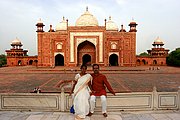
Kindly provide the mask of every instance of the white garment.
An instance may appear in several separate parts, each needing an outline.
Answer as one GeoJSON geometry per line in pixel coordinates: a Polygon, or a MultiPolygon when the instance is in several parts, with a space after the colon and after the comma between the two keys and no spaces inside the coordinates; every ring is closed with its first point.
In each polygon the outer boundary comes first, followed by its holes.
{"type": "MultiPolygon", "coordinates": [[[[102,108],[102,113],[106,113],[107,111],[106,112],[107,106],[106,97],[107,96],[103,95],[101,97],[100,95],[102,108]]],[[[96,96],[92,95],[90,98],[90,112],[93,113],[94,113],[95,105],[96,100],[96,96]]]]}
{"type": "MultiPolygon", "coordinates": [[[[75,115],[77,115],[81,118],[85,118],[86,116],[89,112],[89,101],[88,101],[90,96],[89,91],[90,93],[89,89],[90,90],[88,86],[88,84],[86,84],[74,97],[74,103],[75,115]]],[[[78,73],[75,77],[75,79],[77,82],[74,89],[74,93],[76,93],[81,86],[87,81],[91,81],[92,80],[92,76],[90,74],[86,74],[82,76],[79,74],[78,73]]]]}

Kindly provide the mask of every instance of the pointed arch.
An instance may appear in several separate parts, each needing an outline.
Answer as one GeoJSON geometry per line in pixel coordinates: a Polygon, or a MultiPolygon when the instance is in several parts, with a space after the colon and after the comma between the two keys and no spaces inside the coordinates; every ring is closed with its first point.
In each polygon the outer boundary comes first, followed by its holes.
{"type": "Polygon", "coordinates": [[[90,65],[91,65],[91,64],[96,62],[96,52],[95,45],[87,40],[83,42],[78,45],[77,52],[77,65],[85,64],[90,65]]]}
{"type": "Polygon", "coordinates": [[[64,56],[60,54],[57,54],[55,57],[55,66],[64,66],[64,56]]]}
{"type": "Polygon", "coordinates": [[[109,65],[112,66],[118,66],[118,55],[114,54],[111,54],[109,57],[109,65]]]}
{"type": "Polygon", "coordinates": [[[153,60],[153,65],[156,65],[157,63],[157,61],[155,60],[153,60]]]}

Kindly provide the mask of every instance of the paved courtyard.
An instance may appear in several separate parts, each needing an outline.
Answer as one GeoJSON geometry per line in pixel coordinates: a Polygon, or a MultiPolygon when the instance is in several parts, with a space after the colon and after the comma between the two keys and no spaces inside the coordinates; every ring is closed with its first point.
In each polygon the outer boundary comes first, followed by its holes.
{"type": "MultiPolygon", "coordinates": [[[[106,118],[103,117],[100,113],[96,113],[90,117],[86,117],[86,118],[82,120],[179,120],[180,116],[180,111],[173,111],[169,110],[171,111],[143,111],[125,112],[118,113],[116,112],[108,113],[108,117],[106,118]]],[[[0,120],[75,120],[75,116],[72,114],[64,112],[15,112],[11,111],[7,112],[8,111],[2,111],[4,112],[0,112],[0,120]]]]}
{"type": "MultiPolygon", "coordinates": [[[[51,92],[55,93],[61,91],[61,86],[65,83],[69,83],[64,86],[65,92],[69,92],[71,86],[71,82],[74,78],[75,74],[79,72],[79,67],[66,67],[44,68],[38,68],[31,66],[24,66],[22,67],[6,67],[0,68],[0,93],[26,93],[33,92],[34,87],[39,87],[44,92],[51,92]]],[[[156,67],[150,66],[152,67],[102,67],[100,72],[106,75],[110,83],[116,92],[133,92],[152,91],[154,85],[156,86],[158,91],[168,92],[169,91],[177,91],[180,87],[180,68],[172,67],[156,67]]],[[[108,117],[104,118],[100,112],[95,113],[92,117],[88,117],[84,120],[145,120],[179,120],[180,116],[180,111],[170,110],[164,111],[130,111],[112,112],[108,113],[108,117]]],[[[30,112],[22,111],[24,112],[18,111],[0,111],[0,120],[74,120],[74,115],[67,112],[30,112]]],[[[88,73],[92,73],[91,67],[88,67],[88,73]]]]}
{"type": "MultiPolygon", "coordinates": [[[[164,67],[150,67],[146,66],[148,67],[102,67],[101,69],[101,73],[105,74],[107,76],[108,80],[116,92],[139,92],[143,91],[145,92],[152,91],[154,85],[157,87],[157,91],[169,92],[173,91],[171,92],[177,91],[180,86],[180,68],[162,66],[164,67]]],[[[25,93],[32,92],[35,87],[40,87],[41,91],[44,92],[58,92],[62,91],[60,86],[65,82],[69,82],[74,79],[75,74],[79,72],[79,68],[77,67],[66,67],[44,68],[38,68],[31,66],[24,66],[22,67],[6,67],[0,68],[0,93],[25,93]]],[[[65,92],[69,91],[71,87],[71,84],[68,84],[70,85],[65,87],[65,92]]],[[[88,73],[92,73],[92,71],[91,67],[88,67],[88,73]]]]}

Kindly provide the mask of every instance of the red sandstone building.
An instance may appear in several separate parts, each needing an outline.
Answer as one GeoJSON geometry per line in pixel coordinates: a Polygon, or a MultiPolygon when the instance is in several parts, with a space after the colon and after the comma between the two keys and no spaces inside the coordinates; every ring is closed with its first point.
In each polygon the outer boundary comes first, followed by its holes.
{"type": "Polygon", "coordinates": [[[91,64],[95,63],[99,64],[103,66],[136,66],[136,22],[132,22],[129,24],[130,28],[129,32],[123,29],[123,25],[120,31],[118,30],[118,26],[111,20],[111,16],[107,21],[105,20],[104,26],[99,26],[97,19],[87,10],[76,20],[75,26],[68,26],[68,20],[63,19],[56,27],[55,32],[50,25],[50,29],[48,32],[44,32],[43,29],[44,25],[42,21],[40,21],[36,24],[37,28],[38,50],[38,66],[48,66],[52,67],[57,66],[77,66],[83,64],[91,65],[91,64]]]}
{"type": "Polygon", "coordinates": [[[164,48],[163,49],[164,42],[163,44],[162,40],[159,39],[159,37],[153,42],[152,46],[153,44],[153,48],[151,50],[147,50],[149,56],[144,57],[142,56],[137,56],[137,66],[148,65],[148,66],[150,65],[157,66],[161,66],[166,65],[166,58],[168,55],[169,50],[164,48]]]}
{"type": "MultiPolygon", "coordinates": [[[[12,49],[6,50],[7,54],[7,66],[28,65],[36,65],[39,67],[44,67],[67,66],[78,66],[82,64],[90,65],[94,63],[100,64],[102,66],[126,66],[147,65],[151,65],[155,63],[162,65],[166,63],[165,57],[168,51],[163,48],[154,48],[148,51],[151,57],[136,57],[136,31],[137,33],[136,26],[137,26],[136,22],[130,22],[128,31],[127,33],[122,24],[120,31],[118,27],[112,20],[109,16],[109,20],[105,20],[104,26],[99,26],[97,19],[89,12],[87,7],[85,12],[76,20],[75,26],[69,26],[68,21],[64,19],[58,24],[54,30],[50,24],[50,30],[46,32],[42,29],[45,26],[41,20],[36,24],[37,28],[38,56],[27,56],[28,51],[21,48],[22,45],[20,41],[16,39],[16,40],[11,43],[12,49]],[[159,54],[165,50],[165,54],[159,54]],[[160,53],[156,52],[160,50],[160,53]]],[[[154,43],[154,46],[163,46],[162,42],[158,44],[154,43]]]]}
{"type": "Polygon", "coordinates": [[[12,48],[10,50],[6,50],[7,56],[7,66],[22,66],[31,65],[35,65],[36,67],[37,63],[37,56],[28,56],[27,54],[28,50],[24,50],[22,49],[23,43],[22,45],[21,41],[16,38],[16,39],[12,41],[11,46],[12,48]]]}

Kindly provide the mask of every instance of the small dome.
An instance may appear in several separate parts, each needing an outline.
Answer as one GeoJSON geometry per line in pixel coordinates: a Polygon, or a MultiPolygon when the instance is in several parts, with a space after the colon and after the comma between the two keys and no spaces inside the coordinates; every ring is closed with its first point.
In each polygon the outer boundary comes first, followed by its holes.
{"type": "Polygon", "coordinates": [[[78,26],[98,26],[98,22],[96,18],[88,11],[88,8],[86,8],[86,12],[80,16],[77,20],[75,25],[78,26]]]}
{"type": "Polygon", "coordinates": [[[130,23],[131,24],[136,24],[136,23],[133,17],[130,23]]]}
{"type": "Polygon", "coordinates": [[[11,45],[22,45],[21,41],[17,38],[11,42],[11,45]]]}
{"type": "Polygon", "coordinates": [[[64,17],[63,18],[62,22],[58,23],[56,27],[56,31],[63,30],[67,30],[67,22],[64,17]]]}
{"type": "Polygon", "coordinates": [[[41,19],[41,18],[36,22],[39,23],[43,23],[41,19]]]}
{"type": "Polygon", "coordinates": [[[117,31],[118,31],[118,27],[111,19],[111,17],[109,17],[109,19],[106,23],[106,30],[117,31]]]}
{"type": "Polygon", "coordinates": [[[154,42],[154,44],[163,44],[163,42],[158,36],[157,38],[154,42]]]}

